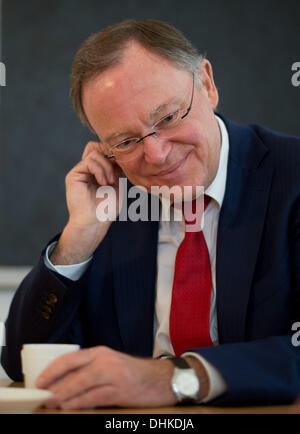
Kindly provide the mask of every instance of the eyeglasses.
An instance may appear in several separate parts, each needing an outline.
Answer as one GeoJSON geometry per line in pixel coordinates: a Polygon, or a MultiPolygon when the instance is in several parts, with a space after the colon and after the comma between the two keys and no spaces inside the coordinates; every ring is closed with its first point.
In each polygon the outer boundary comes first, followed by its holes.
{"type": "Polygon", "coordinates": [[[187,116],[191,110],[193,101],[194,91],[194,73],[192,73],[192,80],[193,80],[191,100],[187,110],[179,108],[175,111],[165,116],[153,125],[151,129],[155,130],[140,138],[129,138],[119,143],[112,146],[109,150],[109,154],[103,156],[107,159],[115,158],[118,162],[127,162],[136,158],[142,155],[143,151],[143,147],[138,145],[146,138],[153,135],[157,137],[166,138],[170,138],[174,135],[175,131],[181,120],[187,116]]]}

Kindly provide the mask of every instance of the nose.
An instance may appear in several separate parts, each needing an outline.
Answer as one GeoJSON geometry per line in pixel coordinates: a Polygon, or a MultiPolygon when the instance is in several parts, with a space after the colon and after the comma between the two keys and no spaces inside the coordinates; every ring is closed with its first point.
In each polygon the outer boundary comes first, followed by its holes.
{"type": "Polygon", "coordinates": [[[171,144],[167,140],[163,139],[156,133],[152,133],[143,138],[144,155],[144,159],[147,163],[161,166],[164,164],[169,154],[171,148],[171,144]]]}

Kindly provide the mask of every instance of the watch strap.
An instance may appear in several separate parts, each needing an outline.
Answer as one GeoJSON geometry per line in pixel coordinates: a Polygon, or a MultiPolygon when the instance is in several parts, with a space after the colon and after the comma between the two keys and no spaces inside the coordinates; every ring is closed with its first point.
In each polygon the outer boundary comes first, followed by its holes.
{"type": "Polygon", "coordinates": [[[169,359],[174,363],[174,365],[177,367],[181,369],[191,369],[191,367],[184,358],[178,357],[173,357],[169,359]]]}

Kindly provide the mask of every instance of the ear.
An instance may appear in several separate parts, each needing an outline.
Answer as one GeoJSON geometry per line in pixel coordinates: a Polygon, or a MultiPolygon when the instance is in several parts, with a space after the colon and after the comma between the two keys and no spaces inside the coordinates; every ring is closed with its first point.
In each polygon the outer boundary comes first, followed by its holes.
{"type": "Polygon", "coordinates": [[[212,108],[214,109],[217,107],[219,100],[218,90],[217,89],[214,82],[213,72],[211,64],[207,59],[203,59],[198,73],[199,75],[199,79],[201,80],[202,84],[202,90],[206,95],[208,99],[210,102],[212,108]]]}

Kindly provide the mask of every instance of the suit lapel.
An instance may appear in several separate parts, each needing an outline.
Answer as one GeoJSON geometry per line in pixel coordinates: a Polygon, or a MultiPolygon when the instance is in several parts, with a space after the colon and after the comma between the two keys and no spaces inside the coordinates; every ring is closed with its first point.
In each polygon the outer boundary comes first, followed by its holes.
{"type": "Polygon", "coordinates": [[[226,191],[220,215],[217,242],[216,273],[217,303],[218,330],[220,343],[238,342],[244,339],[246,315],[251,284],[257,258],[264,225],[273,170],[265,164],[267,149],[255,134],[252,129],[229,122],[224,119],[229,133],[229,153],[226,191]]]}
{"type": "Polygon", "coordinates": [[[123,342],[125,352],[139,356],[152,356],[153,346],[153,328],[155,293],[158,228],[158,222],[123,222],[117,221],[112,235],[112,252],[113,272],[116,308],[118,316],[121,338],[123,342]],[[113,258],[122,258],[117,260],[113,258]]]}

